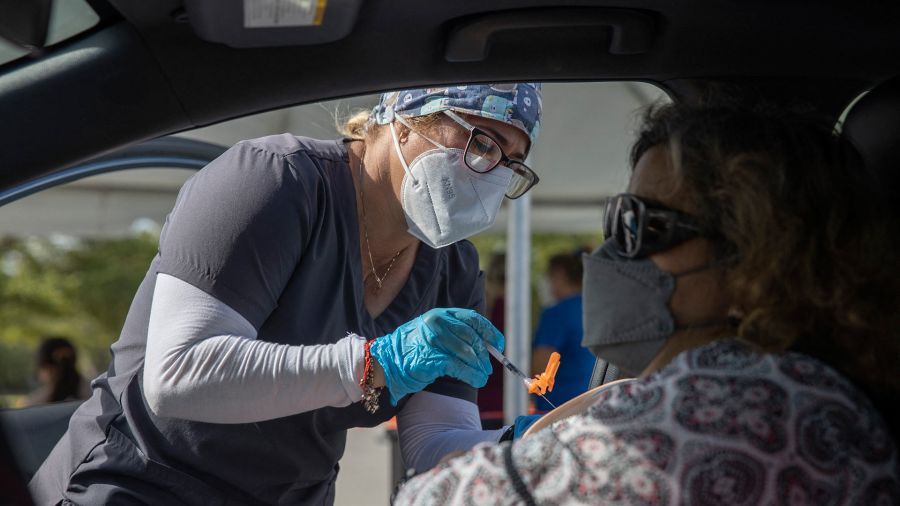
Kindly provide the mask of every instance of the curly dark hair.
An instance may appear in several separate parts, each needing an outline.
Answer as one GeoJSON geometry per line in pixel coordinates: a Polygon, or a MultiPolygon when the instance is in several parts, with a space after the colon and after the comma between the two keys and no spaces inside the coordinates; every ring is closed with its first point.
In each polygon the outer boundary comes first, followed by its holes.
{"type": "Polygon", "coordinates": [[[726,288],[743,316],[737,328],[738,335],[771,351],[794,349],[814,355],[837,369],[867,392],[900,392],[900,375],[895,374],[900,350],[900,277],[897,272],[897,239],[889,228],[889,213],[854,149],[835,129],[832,122],[814,116],[762,105],[751,106],[673,103],[653,106],[647,110],[631,153],[632,168],[647,150],[655,146],[667,146],[681,185],[694,205],[703,229],[715,231],[716,252],[727,264],[726,288]]]}

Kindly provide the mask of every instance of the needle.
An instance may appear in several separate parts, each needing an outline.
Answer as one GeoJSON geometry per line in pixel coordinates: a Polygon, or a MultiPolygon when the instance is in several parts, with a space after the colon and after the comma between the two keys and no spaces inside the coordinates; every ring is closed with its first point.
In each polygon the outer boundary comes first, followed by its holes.
{"type": "MultiPolygon", "coordinates": [[[[510,361],[500,352],[490,344],[485,343],[485,345],[490,354],[496,359],[508,370],[522,379],[527,387],[531,384],[532,380],[529,376],[526,375],[510,361]]],[[[542,394],[537,394],[542,398],[554,409],[557,407],[542,394]]]]}

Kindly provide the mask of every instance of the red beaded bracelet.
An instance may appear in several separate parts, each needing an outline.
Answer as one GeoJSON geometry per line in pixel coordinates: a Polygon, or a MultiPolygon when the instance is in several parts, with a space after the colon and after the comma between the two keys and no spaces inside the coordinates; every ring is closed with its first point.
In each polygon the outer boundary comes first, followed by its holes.
{"type": "Polygon", "coordinates": [[[373,386],[374,378],[374,370],[371,363],[372,359],[370,349],[371,341],[367,341],[364,346],[365,360],[363,375],[359,384],[363,392],[361,397],[364,408],[367,412],[374,414],[379,408],[379,389],[373,386]]]}

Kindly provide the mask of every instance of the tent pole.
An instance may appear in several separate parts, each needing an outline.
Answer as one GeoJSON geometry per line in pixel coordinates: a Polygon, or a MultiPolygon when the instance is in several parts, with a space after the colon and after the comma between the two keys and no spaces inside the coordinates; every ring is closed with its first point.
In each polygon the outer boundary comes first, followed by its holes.
{"type": "MultiPolygon", "coordinates": [[[[506,343],[505,354],[515,364],[528,374],[530,370],[531,348],[531,303],[530,274],[531,232],[530,228],[531,194],[530,192],[517,199],[509,201],[509,219],[507,229],[507,240],[505,318],[506,343]]],[[[511,424],[517,416],[527,414],[528,396],[521,379],[513,375],[508,371],[504,371],[504,419],[507,424],[511,424]]]]}

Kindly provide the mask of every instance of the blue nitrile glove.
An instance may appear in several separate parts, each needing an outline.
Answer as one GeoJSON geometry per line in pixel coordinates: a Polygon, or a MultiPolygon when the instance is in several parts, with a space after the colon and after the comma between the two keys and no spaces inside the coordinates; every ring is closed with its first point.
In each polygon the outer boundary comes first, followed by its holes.
{"type": "Polygon", "coordinates": [[[456,308],[435,308],[404,324],[391,333],[374,340],[370,346],[371,354],[383,368],[386,386],[389,390],[391,404],[396,406],[397,402],[406,395],[420,391],[441,376],[449,376],[465,382],[477,388],[483,387],[492,371],[489,355],[483,343],[488,342],[502,352],[504,348],[504,337],[487,319],[473,310],[456,308]]]}
{"type": "Polygon", "coordinates": [[[513,428],[513,439],[516,440],[520,439],[531,426],[544,415],[537,414],[535,415],[522,415],[517,417],[514,422],[513,428]]]}

